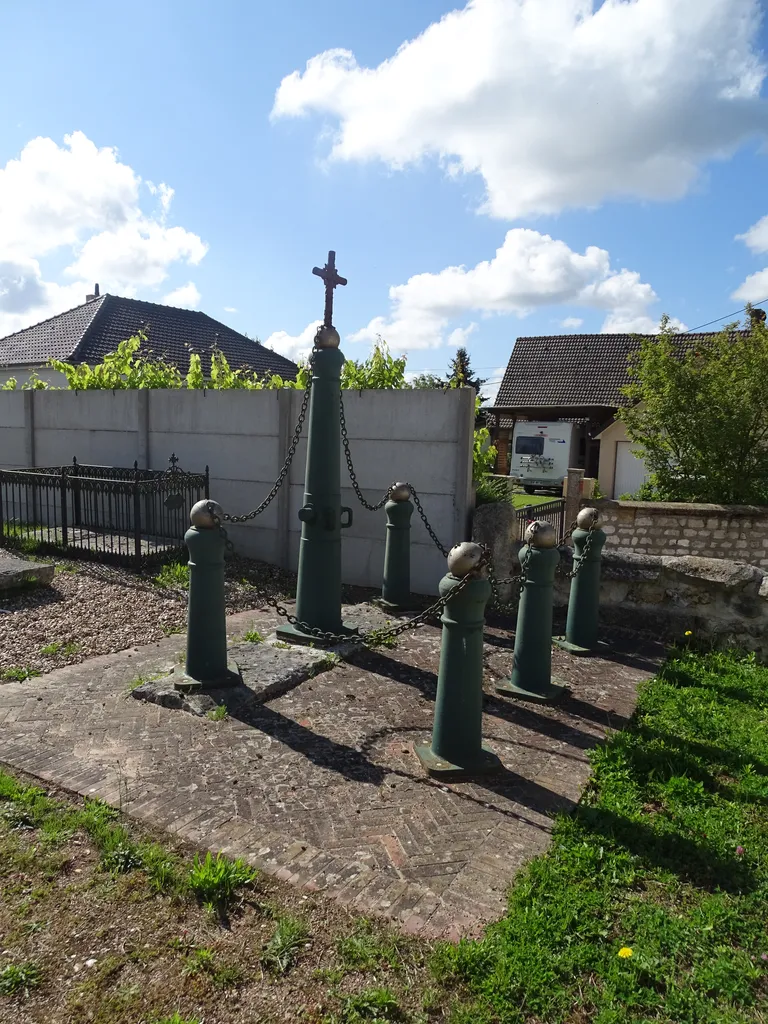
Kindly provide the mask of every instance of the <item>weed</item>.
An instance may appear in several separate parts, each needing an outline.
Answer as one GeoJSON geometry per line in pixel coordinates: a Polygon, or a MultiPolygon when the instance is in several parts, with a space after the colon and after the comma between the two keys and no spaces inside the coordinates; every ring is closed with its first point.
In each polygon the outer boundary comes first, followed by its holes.
{"type": "Polygon", "coordinates": [[[17,965],[11,964],[0,970],[0,994],[7,995],[14,995],[21,994],[28,995],[30,990],[36,988],[42,983],[43,977],[39,966],[32,962],[27,962],[17,965]]]}
{"type": "Polygon", "coordinates": [[[165,1016],[161,1018],[153,1018],[150,1024],[202,1024],[204,1023],[197,1018],[192,1018],[182,1017],[178,1011],[176,1011],[170,1016],[165,1016]]]}
{"type": "Polygon", "coordinates": [[[265,637],[258,630],[249,630],[242,635],[242,640],[250,643],[261,644],[265,642],[265,637]]]}
{"type": "Polygon", "coordinates": [[[39,670],[29,667],[12,666],[0,672],[0,679],[7,681],[15,681],[22,682],[30,678],[42,675],[39,670]]]}
{"type": "Polygon", "coordinates": [[[40,653],[44,655],[49,656],[56,655],[62,647],[62,644],[58,642],[53,642],[41,648],[40,653]]]}
{"type": "Polygon", "coordinates": [[[188,564],[178,563],[170,563],[162,567],[160,572],[152,579],[156,586],[167,589],[172,588],[189,589],[189,568],[188,564]]]}
{"type": "Polygon", "coordinates": [[[308,931],[304,922],[296,918],[287,915],[279,919],[274,934],[267,944],[261,958],[262,965],[275,974],[285,974],[292,968],[299,951],[308,938],[308,931]]]}
{"type": "Polygon", "coordinates": [[[194,976],[202,974],[212,974],[215,969],[215,959],[213,951],[208,948],[198,948],[190,952],[182,969],[182,974],[189,976],[194,976]]]}
{"type": "Polygon", "coordinates": [[[274,641],[272,644],[273,647],[281,649],[290,649],[291,645],[283,641],[274,641]]]}
{"type": "Polygon", "coordinates": [[[398,939],[395,935],[376,931],[370,921],[363,920],[357,926],[352,934],[338,940],[336,947],[342,966],[347,970],[366,970],[384,964],[395,970],[400,969],[404,962],[400,951],[398,939]]]}
{"type": "Polygon", "coordinates": [[[180,894],[184,888],[184,880],[181,873],[179,860],[171,855],[162,847],[156,844],[142,844],[138,850],[142,869],[146,875],[152,890],[167,895],[173,895],[180,894]]]}
{"type": "Polygon", "coordinates": [[[79,652],[82,646],[76,642],[72,641],[64,645],[62,653],[66,656],[71,656],[79,652]]]}
{"type": "Polygon", "coordinates": [[[240,859],[231,861],[220,853],[214,858],[209,851],[203,861],[196,853],[189,873],[188,884],[189,889],[201,903],[210,905],[222,912],[231,904],[238,889],[253,884],[258,874],[256,870],[247,865],[240,859]]]}
{"type": "Polygon", "coordinates": [[[343,998],[342,1007],[339,1013],[328,1019],[327,1024],[389,1024],[389,1022],[403,1022],[407,1020],[396,999],[390,990],[385,988],[369,988],[355,995],[350,995],[343,998]]]}
{"type": "Polygon", "coordinates": [[[225,704],[222,704],[207,713],[207,718],[212,721],[218,722],[226,719],[228,712],[225,704]]]}

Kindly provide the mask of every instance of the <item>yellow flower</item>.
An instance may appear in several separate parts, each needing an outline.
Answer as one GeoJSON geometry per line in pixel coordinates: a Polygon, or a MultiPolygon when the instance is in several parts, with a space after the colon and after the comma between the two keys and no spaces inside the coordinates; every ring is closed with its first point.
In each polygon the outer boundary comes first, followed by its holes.
{"type": "Polygon", "coordinates": [[[692,635],[692,631],[690,630],[686,631],[685,630],[685,636],[690,636],[692,635]]]}
{"type": "Polygon", "coordinates": [[[618,952],[618,957],[625,959],[631,958],[633,955],[633,950],[629,947],[624,946],[618,952]]]}

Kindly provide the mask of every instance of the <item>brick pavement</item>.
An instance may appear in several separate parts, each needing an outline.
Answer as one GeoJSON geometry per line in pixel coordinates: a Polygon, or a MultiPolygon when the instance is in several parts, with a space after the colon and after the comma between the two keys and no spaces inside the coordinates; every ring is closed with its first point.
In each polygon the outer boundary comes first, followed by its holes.
{"type": "MultiPolygon", "coordinates": [[[[127,687],[136,677],[172,667],[185,641],[178,635],[144,648],[101,657],[19,683],[0,685],[0,761],[79,794],[100,796],[141,821],[174,833],[201,849],[224,850],[287,882],[323,892],[358,913],[387,916],[407,931],[430,936],[474,935],[503,912],[507,886],[523,862],[548,848],[554,813],[573,807],[588,777],[588,751],[612,728],[620,728],[633,708],[636,684],[655,670],[654,655],[629,651],[617,658],[575,659],[557,650],[552,657],[557,675],[571,685],[572,695],[555,708],[518,704],[495,696],[491,684],[509,673],[512,639],[503,629],[487,628],[484,736],[505,765],[502,774],[482,780],[446,784],[425,777],[411,746],[430,737],[440,633],[430,626],[409,635],[396,649],[357,653],[351,659],[307,681],[285,695],[218,723],[132,699],[127,687]]],[[[232,634],[253,628],[267,634],[277,621],[272,614],[245,612],[228,619],[232,634]]]]}

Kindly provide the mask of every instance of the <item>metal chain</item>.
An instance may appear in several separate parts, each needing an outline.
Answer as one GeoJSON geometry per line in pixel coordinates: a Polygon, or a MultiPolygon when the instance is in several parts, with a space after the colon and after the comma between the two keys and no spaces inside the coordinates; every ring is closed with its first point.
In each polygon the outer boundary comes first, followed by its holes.
{"type": "MultiPolygon", "coordinates": [[[[488,577],[492,587],[492,597],[491,606],[499,611],[512,610],[519,601],[526,586],[527,567],[531,556],[532,544],[527,544],[527,549],[521,560],[521,572],[515,576],[500,579],[496,578],[489,549],[484,544],[483,546],[488,567],[488,577]],[[516,589],[511,600],[507,602],[501,600],[499,590],[500,586],[516,584],[516,589]]],[[[531,524],[532,530],[532,540],[539,528],[535,522],[531,524]]]]}
{"type": "Polygon", "coordinates": [[[593,521],[588,528],[587,535],[582,553],[579,557],[574,556],[573,562],[574,567],[571,571],[564,574],[566,578],[571,579],[576,577],[585,563],[591,547],[594,533],[597,523],[593,521]]]}
{"type": "MultiPolygon", "coordinates": [[[[257,597],[262,600],[290,623],[309,635],[333,645],[345,643],[376,646],[409,631],[426,624],[427,620],[440,614],[450,599],[462,592],[476,573],[469,573],[446,597],[442,597],[413,618],[390,629],[371,630],[367,633],[344,635],[322,630],[301,621],[287,609],[264,591],[254,588],[257,597]]],[[[214,502],[209,502],[208,510],[225,543],[226,550],[234,554],[234,546],[221,522],[221,517],[216,514],[214,502]]],[[[487,564],[484,557],[478,563],[477,572],[487,564]]]]}
{"type": "MultiPolygon", "coordinates": [[[[370,511],[378,511],[386,504],[396,483],[391,484],[381,499],[375,504],[369,503],[365,498],[358,483],[352,459],[344,409],[343,395],[340,391],[340,421],[341,435],[349,476],[356,495],[362,506],[370,511]]],[[[445,558],[449,555],[449,550],[443,546],[428,520],[416,490],[411,484],[406,482],[405,486],[409,488],[415,506],[430,537],[445,558]]]]}
{"type": "Polygon", "coordinates": [[[263,501],[254,509],[248,513],[239,516],[223,513],[222,520],[234,523],[242,523],[250,520],[263,513],[277,494],[288,473],[297,449],[307,412],[312,385],[312,369],[310,360],[309,380],[305,390],[301,407],[292,439],[288,449],[287,455],[279,474],[271,489],[263,501]]]}

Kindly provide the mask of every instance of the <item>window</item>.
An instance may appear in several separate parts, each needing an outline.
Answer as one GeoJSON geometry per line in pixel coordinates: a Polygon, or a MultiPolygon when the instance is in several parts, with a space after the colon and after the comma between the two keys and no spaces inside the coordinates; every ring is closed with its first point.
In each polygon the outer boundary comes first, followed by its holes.
{"type": "Polygon", "coordinates": [[[515,446],[515,453],[523,455],[542,455],[544,450],[544,437],[538,436],[517,436],[515,446]]]}

